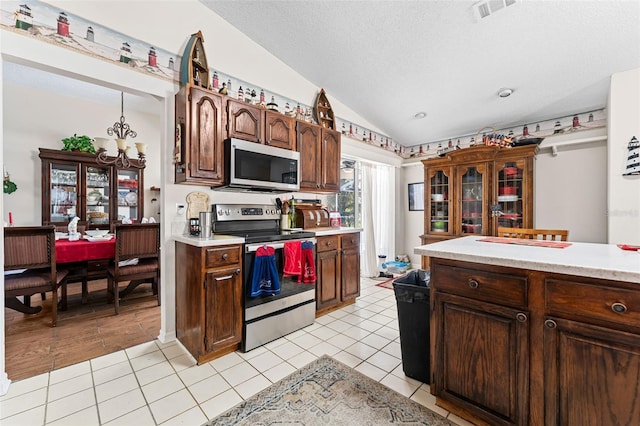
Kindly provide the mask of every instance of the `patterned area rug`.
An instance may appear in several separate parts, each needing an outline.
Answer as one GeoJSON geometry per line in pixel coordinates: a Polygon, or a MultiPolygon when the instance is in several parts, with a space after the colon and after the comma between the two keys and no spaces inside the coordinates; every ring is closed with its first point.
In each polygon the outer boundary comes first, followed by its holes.
{"type": "Polygon", "coordinates": [[[453,424],[438,414],[403,396],[347,366],[325,355],[252,397],[211,421],[205,425],[295,425],[299,426],[322,425],[432,425],[436,426],[453,424]]]}
{"type": "Polygon", "coordinates": [[[394,290],[393,289],[393,281],[394,281],[406,275],[399,275],[392,278],[390,278],[384,281],[380,282],[374,285],[381,287],[394,290]]]}

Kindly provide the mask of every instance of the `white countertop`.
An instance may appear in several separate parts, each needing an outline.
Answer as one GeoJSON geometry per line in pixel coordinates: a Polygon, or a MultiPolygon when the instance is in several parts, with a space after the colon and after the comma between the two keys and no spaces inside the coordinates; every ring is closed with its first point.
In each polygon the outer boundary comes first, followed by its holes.
{"type": "Polygon", "coordinates": [[[343,227],[324,227],[322,228],[318,228],[306,229],[306,231],[314,232],[316,236],[325,236],[342,234],[360,232],[363,230],[361,228],[343,227]]]}
{"type": "Polygon", "coordinates": [[[240,237],[225,235],[219,235],[215,234],[209,238],[202,238],[194,236],[186,235],[174,235],[173,238],[176,241],[184,243],[190,245],[200,247],[216,246],[232,244],[244,244],[245,241],[244,238],[240,237]]]}
{"type": "Polygon", "coordinates": [[[468,236],[425,245],[414,248],[414,253],[426,256],[503,266],[597,278],[640,283],[640,253],[635,251],[622,250],[614,244],[603,244],[572,242],[570,246],[565,248],[553,248],[485,242],[478,241],[486,236],[468,236]]]}

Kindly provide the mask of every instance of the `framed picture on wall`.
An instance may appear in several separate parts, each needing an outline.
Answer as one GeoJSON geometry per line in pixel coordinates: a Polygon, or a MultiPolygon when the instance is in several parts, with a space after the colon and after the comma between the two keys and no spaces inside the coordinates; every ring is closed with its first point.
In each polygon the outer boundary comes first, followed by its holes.
{"type": "Polygon", "coordinates": [[[424,183],[420,182],[421,183],[412,183],[408,184],[408,191],[409,211],[420,211],[424,210],[424,183]]]}

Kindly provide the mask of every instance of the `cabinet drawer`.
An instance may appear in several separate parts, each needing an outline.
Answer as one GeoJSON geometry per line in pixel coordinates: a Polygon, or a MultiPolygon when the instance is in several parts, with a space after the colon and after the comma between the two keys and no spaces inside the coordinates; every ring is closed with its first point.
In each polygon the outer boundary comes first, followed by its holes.
{"type": "Polygon", "coordinates": [[[241,255],[241,246],[236,245],[232,246],[224,246],[207,248],[205,255],[205,267],[210,268],[225,266],[240,263],[241,255]]]}
{"type": "Polygon", "coordinates": [[[323,252],[333,250],[338,250],[338,236],[327,236],[325,237],[318,237],[317,241],[316,252],[323,252]]]}
{"type": "Polygon", "coordinates": [[[554,315],[571,314],[628,325],[638,328],[640,324],[640,291],[636,291],[604,285],[598,285],[580,282],[552,279],[546,279],[545,284],[545,299],[546,313],[554,315]]]}
{"type": "Polygon", "coordinates": [[[110,261],[109,259],[102,259],[100,260],[96,260],[88,261],[87,264],[87,271],[90,272],[95,272],[97,271],[106,272],[107,269],[109,265],[110,261]]]}
{"type": "Polygon", "coordinates": [[[433,268],[431,280],[436,290],[502,305],[521,307],[527,306],[527,277],[501,273],[496,273],[459,267],[452,267],[438,264],[433,268]]]}
{"type": "Polygon", "coordinates": [[[358,247],[359,245],[360,238],[358,233],[352,233],[350,234],[346,234],[341,236],[340,240],[342,249],[346,249],[351,248],[358,247]]]}

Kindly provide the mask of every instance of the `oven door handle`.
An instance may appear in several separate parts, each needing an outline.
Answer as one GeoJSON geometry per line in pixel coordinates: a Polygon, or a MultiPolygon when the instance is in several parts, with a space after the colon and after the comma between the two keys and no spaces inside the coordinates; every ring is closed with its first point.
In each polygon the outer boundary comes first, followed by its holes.
{"type": "MultiPolygon", "coordinates": [[[[272,247],[275,249],[279,249],[284,248],[285,242],[264,242],[266,243],[252,244],[247,244],[245,247],[245,253],[249,253],[256,252],[260,247],[267,246],[272,247]]],[[[308,238],[310,239],[292,240],[288,240],[287,242],[303,241],[312,242],[315,247],[317,240],[314,238],[308,238]]]]}

